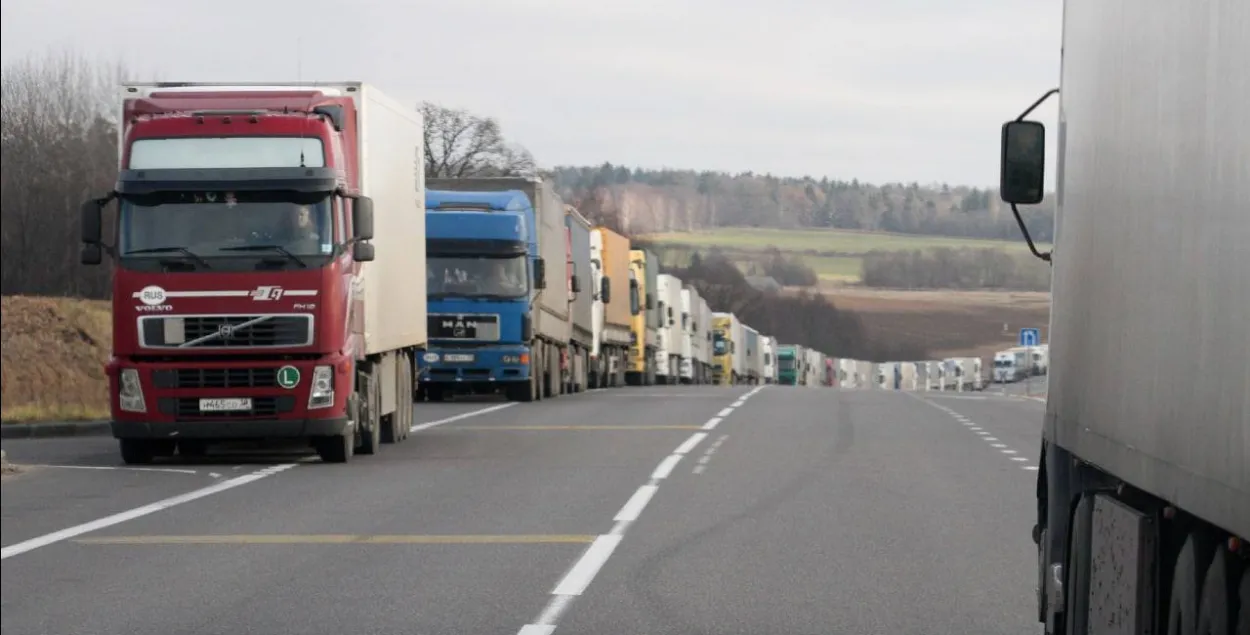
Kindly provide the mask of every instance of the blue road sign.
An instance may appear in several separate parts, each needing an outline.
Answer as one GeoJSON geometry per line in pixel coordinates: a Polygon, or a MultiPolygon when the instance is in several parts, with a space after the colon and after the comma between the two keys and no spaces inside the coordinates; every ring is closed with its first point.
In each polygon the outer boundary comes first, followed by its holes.
{"type": "Polygon", "coordinates": [[[1036,328],[1024,328],[1020,330],[1019,341],[1019,346],[1036,346],[1040,345],[1040,330],[1036,328]]]}

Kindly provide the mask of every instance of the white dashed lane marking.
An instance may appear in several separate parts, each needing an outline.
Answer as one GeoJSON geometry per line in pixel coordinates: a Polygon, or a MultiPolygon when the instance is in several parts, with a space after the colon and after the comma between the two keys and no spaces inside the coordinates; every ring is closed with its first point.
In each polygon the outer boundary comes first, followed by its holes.
{"type": "MultiPolygon", "coordinates": [[[[709,431],[714,429],[738,407],[743,406],[750,397],[763,390],[765,386],[759,386],[742,395],[703,425],[700,432],[694,433],[658,464],[645,484],[639,487],[620,509],[613,519],[614,524],[609,532],[598,536],[552,590],[550,600],[534,621],[521,627],[517,635],[551,635],[555,632],[560,618],[575,599],[585,591],[622,541],[628,529],[640,516],[659,490],[661,483],[671,476],[677,465],[709,436],[709,431]]],[[[699,474],[706,468],[716,450],[729,435],[721,435],[696,462],[693,473],[699,474]]]]}
{"type": "Polygon", "coordinates": [[[1018,451],[1010,448],[1004,443],[963,414],[957,412],[950,408],[919,396],[911,393],[905,393],[946,413],[963,425],[965,429],[972,432],[992,447],[1018,464],[1020,468],[1026,471],[1038,471],[1038,466],[1023,464],[1029,462],[1028,458],[1021,456],[1016,456],[1018,451]]]}

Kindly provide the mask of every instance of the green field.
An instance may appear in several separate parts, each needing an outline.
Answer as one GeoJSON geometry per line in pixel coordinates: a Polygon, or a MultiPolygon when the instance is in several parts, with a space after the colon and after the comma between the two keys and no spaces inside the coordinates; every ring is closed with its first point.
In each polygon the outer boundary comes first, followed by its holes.
{"type": "MultiPolygon", "coordinates": [[[[1012,252],[1026,253],[1028,248],[1025,241],[997,240],[821,229],[788,230],[765,228],[721,228],[707,231],[649,234],[638,237],[673,248],[673,258],[686,259],[688,248],[699,249],[719,247],[727,251],[730,257],[741,264],[749,260],[747,252],[757,252],[773,247],[799,257],[824,280],[856,281],[861,277],[863,255],[873,250],[890,251],[926,250],[937,248],[997,248],[1012,252]]],[[[1038,244],[1039,249],[1048,249],[1050,245],[1038,244]]]]}

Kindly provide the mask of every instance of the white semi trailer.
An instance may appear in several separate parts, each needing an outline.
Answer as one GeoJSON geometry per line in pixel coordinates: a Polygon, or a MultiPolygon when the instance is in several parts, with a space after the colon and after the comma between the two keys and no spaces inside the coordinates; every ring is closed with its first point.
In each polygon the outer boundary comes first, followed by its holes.
{"type": "MultiPolygon", "coordinates": [[[[1245,0],[1069,0],[1064,3],[1056,200],[1050,328],[1051,369],[1037,475],[1038,617],[1051,635],[1127,634],[1242,635],[1250,632],[1250,121],[1250,75],[1250,3],[1245,0]]],[[[1014,207],[1043,200],[1045,136],[1042,123],[1025,120],[1033,108],[1003,126],[1001,197],[1014,207]]]]}

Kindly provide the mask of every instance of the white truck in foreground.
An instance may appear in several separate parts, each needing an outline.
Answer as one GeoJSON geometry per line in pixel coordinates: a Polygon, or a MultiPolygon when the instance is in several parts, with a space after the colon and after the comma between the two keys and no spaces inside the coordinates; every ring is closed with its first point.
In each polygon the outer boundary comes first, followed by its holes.
{"type": "MultiPolygon", "coordinates": [[[[1245,0],[1065,1],[1061,78],[1060,92],[1055,229],[1050,327],[1051,367],[1037,481],[1038,617],[1049,634],[1245,635],[1250,632],[1250,111],[1250,3],[1245,0]]],[[[1016,207],[1043,200],[1046,131],[1040,122],[1025,120],[1040,101],[1002,128],[1001,198],[1010,204],[1033,252],[1047,261],[1052,254],[1038,252],[1016,207]]]]}

